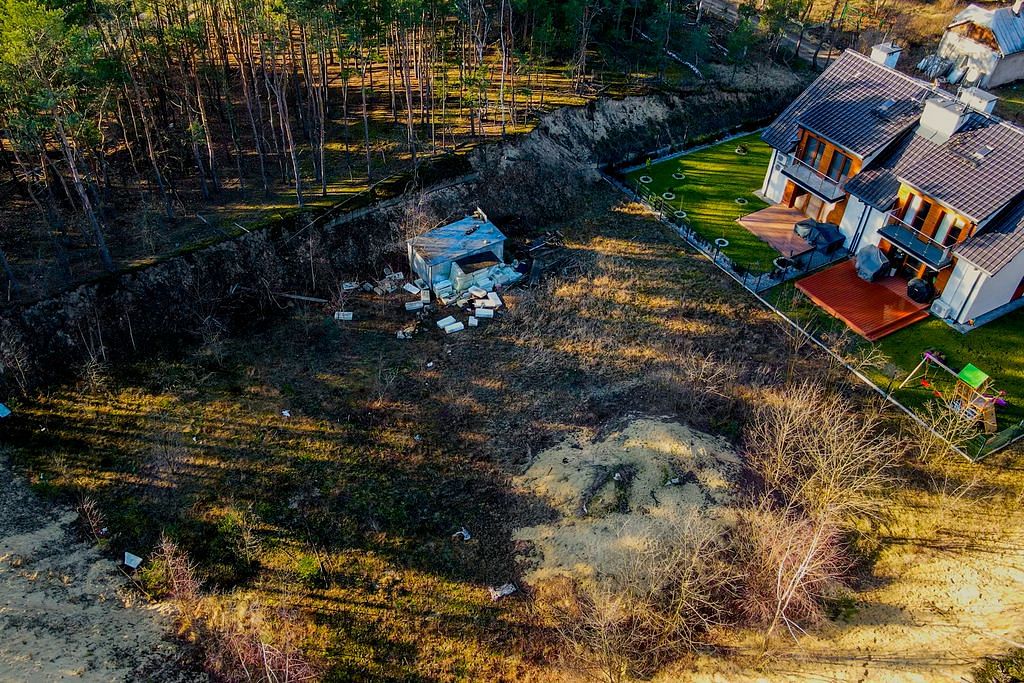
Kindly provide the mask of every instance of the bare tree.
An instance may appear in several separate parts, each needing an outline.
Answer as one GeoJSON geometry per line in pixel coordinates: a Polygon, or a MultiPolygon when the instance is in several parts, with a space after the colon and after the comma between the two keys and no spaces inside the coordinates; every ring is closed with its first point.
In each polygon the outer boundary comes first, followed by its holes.
{"type": "Polygon", "coordinates": [[[893,466],[904,450],[903,442],[882,429],[880,407],[873,405],[859,411],[849,401],[814,384],[804,383],[768,395],[756,411],[746,434],[746,450],[751,467],[763,478],[767,491],[780,498],[782,507],[798,506],[816,521],[844,526],[856,516],[877,516],[884,501],[878,494],[891,484],[893,466]]]}
{"type": "Polygon", "coordinates": [[[824,600],[842,589],[841,577],[847,565],[840,540],[839,530],[827,520],[814,520],[803,516],[792,508],[776,509],[770,499],[764,498],[757,507],[743,511],[735,535],[742,579],[739,604],[741,612],[753,623],[765,627],[767,636],[771,636],[781,625],[795,638],[803,631],[802,625],[818,623],[824,619],[824,600]]]}

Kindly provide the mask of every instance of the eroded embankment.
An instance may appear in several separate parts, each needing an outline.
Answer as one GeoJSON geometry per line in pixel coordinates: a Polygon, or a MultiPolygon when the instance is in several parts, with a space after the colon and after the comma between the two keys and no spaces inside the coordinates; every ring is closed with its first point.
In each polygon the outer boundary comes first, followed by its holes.
{"type": "Polygon", "coordinates": [[[285,218],[237,238],[195,250],[134,271],[112,275],[39,302],[5,309],[0,320],[0,396],[23,392],[74,376],[89,362],[115,363],[131,356],[148,355],[166,348],[227,336],[276,314],[284,303],[274,292],[298,292],[329,297],[344,272],[376,272],[389,257],[399,266],[405,237],[479,206],[496,220],[533,229],[576,213],[584,203],[588,184],[598,180],[597,166],[669,145],[678,145],[771,116],[785,105],[802,84],[793,76],[788,80],[771,78],[745,90],[723,91],[718,85],[684,96],[661,95],[597,101],[581,108],[564,108],[545,116],[531,134],[481,148],[473,155],[474,176],[418,192],[348,216],[307,225],[312,216],[285,218]]]}

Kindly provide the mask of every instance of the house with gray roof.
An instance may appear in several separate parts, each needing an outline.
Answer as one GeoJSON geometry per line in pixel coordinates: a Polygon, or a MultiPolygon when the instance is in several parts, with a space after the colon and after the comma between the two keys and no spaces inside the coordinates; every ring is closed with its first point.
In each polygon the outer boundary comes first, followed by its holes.
{"type": "Polygon", "coordinates": [[[949,79],[955,83],[962,79],[968,85],[992,88],[1024,78],[1024,0],[1017,0],[1015,5],[991,8],[972,4],[957,14],[944,33],[939,46],[938,55],[952,65],[949,79]]]}
{"type": "Polygon", "coordinates": [[[825,70],[761,135],[774,150],[761,192],[769,200],[800,211],[809,218],[838,225],[850,254],[872,251],[886,264],[889,290],[897,289],[901,277],[908,296],[929,311],[963,330],[981,324],[1024,302],[1024,130],[993,115],[996,98],[977,88],[964,88],[955,94],[895,70],[898,49],[889,43],[875,48],[872,58],[849,50],[825,70]]]}

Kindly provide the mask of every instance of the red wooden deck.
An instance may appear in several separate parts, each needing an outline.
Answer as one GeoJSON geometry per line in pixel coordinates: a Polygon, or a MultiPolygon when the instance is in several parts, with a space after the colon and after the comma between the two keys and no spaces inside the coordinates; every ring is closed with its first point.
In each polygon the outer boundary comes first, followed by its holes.
{"type": "Polygon", "coordinates": [[[848,260],[797,281],[796,286],[818,305],[831,315],[840,319],[855,332],[869,340],[874,341],[928,317],[928,305],[916,303],[906,296],[906,281],[895,277],[887,277],[875,282],[867,282],[857,275],[854,260],[848,260]]]}

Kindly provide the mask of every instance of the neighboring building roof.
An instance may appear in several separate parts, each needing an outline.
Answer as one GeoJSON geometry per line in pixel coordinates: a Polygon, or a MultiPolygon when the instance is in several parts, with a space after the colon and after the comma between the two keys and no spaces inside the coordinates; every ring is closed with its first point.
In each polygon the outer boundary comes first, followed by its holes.
{"type": "Polygon", "coordinates": [[[1024,130],[994,117],[974,113],[948,141],[938,143],[922,135],[910,133],[867,169],[850,180],[846,186],[847,192],[880,209],[889,209],[895,200],[901,181],[957,211],[973,221],[981,223],[999,211],[1013,198],[1024,192],[1024,130]]]}
{"type": "Polygon", "coordinates": [[[762,134],[762,138],[773,147],[788,153],[795,145],[798,127],[803,126],[862,158],[871,156],[914,122],[921,111],[923,99],[933,91],[930,85],[882,65],[855,51],[848,50],[822,73],[762,134]]]}
{"type": "Polygon", "coordinates": [[[1007,265],[1024,250],[1024,196],[1020,196],[1011,206],[1003,216],[998,217],[982,231],[963,242],[954,250],[956,255],[990,274],[997,272],[1007,265]]]}
{"type": "Polygon", "coordinates": [[[486,249],[505,240],[505,235],[493,224],[484,218],[477,216],[469,216],[464,219],[448,225],[434,229],[409,240],[413,248],[430,267],[460,258],[470,253],[486,249]]]}
{"type": "Polygon", "coordinates": [[[972,23],[990,29],[994,36],[1003,55],[1009,55],[1024,51],[1024,13],[1016,15],[1011,7],[1003,7],[995,9],[989,9],[972,4],[957,14],[949,26],[950,28],[967,23],[972,23]]]}

